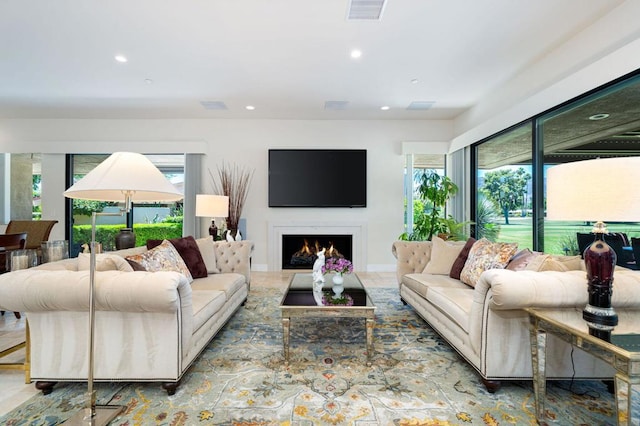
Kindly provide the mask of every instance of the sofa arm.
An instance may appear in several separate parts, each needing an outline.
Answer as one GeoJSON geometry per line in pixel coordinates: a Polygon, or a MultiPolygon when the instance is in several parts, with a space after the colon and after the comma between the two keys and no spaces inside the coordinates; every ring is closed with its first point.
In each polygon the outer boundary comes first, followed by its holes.
{"type": "MultiPolygon", "coordinates": [[[[103,310],[129,312],[175,312],[181,304],[185,308],[191,307],[191,288],[185,276],[176,272],[135,272],[105,271],[96,273],[95,301],[97,310],[103,310]]],[[[29,269],[0,275],[0,305],[4,310],[27,312],[58,311],[87,311],[89,306],[89,271],[70,271],[29,269]]]]}
{"type": "Polygon", "coordinates": [[[250,261],[254,246],[253,241],[234,241],[230,242],[224,241],[215,241],[216,263],[221,273],[236,273],[244,275],[248,286],[250,283],[251,275],[250,271],[251,267],[250,261]]]}
{"type": "Polygon", "coordinates": [[[403,276],[407,274],[417,273],[421,273],[430,259],[432,246],[431,241],[395,241],[392,246],[392,253],[397,260],[396,265],[396,272],[398,284],[400,284],[403,276]]]}
{"type": "MultiPolygon", "coordinates": [[[[491,291],[490,307],[496,310],[519,309],[533,307],[546,308],[583,307],[588,303],[587,280],[585,271],[568,271],[564,272],[550,271],[539,272],[531,271],[515,271],[500,269],[486,271],[481,275],[474,292],[474,302],[483,304],[487,291],[491,291]]],[[[614,275],[612,302],[613,307],[640,308],[640,271],[631,271],[617,270],[614,275]]]]}

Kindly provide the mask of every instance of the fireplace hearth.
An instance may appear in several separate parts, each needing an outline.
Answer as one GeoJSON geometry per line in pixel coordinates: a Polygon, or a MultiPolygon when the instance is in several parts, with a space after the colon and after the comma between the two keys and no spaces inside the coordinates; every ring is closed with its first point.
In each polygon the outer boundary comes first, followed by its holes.
{"type": "Polygon", "coordinates": [[[353,235],[282,235],[282,269],[311,269],[317,257],[316,253],[324,248],[325,250],[325,257],[343,257],[352,261],[353,239],[353,235]]]}

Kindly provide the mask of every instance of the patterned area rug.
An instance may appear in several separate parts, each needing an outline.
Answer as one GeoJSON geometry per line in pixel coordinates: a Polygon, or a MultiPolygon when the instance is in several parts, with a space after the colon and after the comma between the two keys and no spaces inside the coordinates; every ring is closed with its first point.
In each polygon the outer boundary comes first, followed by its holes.
{"type": "MultiPolygon", "coordinates": [[[[156,384],[124,383],[96,384],[99,404],[124,405],[126,410],[111,425],[208,425],[243,426],[287,425],[291,426],[332,425],[372,426],[377,425],[536,425],[531,382],[507,382],[495,395],[486,392],[476,373],[407,306],[402,306],[396,288],[374,288],[370,292],[376,305],[375,354],[372,367],[366,367],[364,320],[338,319],[291,320],[291,365],[283,366],[281,321],[278,306],[283,291],[253,287],[247,302],[210,344],[185,376],[175,395],[170,397],[156,384]]],[[[601,382],[575,382],[569,391],[570,382],[549,382],[547,404],[547,424],[576,425],[596,425],[615,424],[613,398],[601,382]]],[[[0,419],[1,425],[53,425],[61,423],[82,408],[85,385],[59,383],[50,396],[37,395],[0,419]]]]}

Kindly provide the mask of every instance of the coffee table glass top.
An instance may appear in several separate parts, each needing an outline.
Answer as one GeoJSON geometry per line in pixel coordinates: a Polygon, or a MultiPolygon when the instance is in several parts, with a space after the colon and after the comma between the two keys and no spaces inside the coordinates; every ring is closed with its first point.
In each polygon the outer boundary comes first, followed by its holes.
{"type": "MultiPolygon", "coordinates": [[[[318,295],[313,292],[313,278],[311,273],[295,273],[292,278],[289,287],[282,300],[281,306],[286,307],[291,307],[298,306],[302,307],[335,308],[355,309],[364,307],[373,308],[375,307],[363,285],[357,275],[353,273],[344,275],[343,294],[347,294],[353,298],[353,306],[335,305],[327,306],[319,304],[318,295]]],[[[332,289],[333,284],[330,273],[325,276],[325,282],[322,289],[322,293],[328,293],[333,294],[332,289]]]]}

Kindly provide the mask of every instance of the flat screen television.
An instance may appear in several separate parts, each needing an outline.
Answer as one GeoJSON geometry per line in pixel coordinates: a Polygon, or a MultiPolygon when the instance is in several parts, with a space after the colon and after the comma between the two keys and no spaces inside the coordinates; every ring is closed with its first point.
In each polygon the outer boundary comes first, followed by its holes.
{"type": "Polygon", "coordinates": [[[367,165],[366,150],[346,149],[270,149],[269,154],[268,176],[269,200],[269,207],[366,207],[367,193],[367,165]]]}

